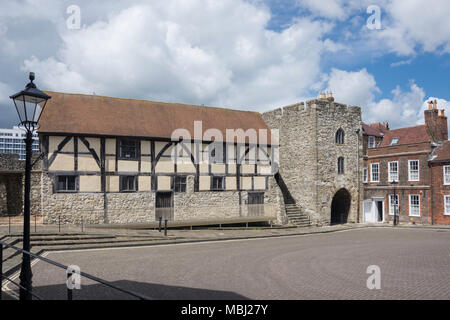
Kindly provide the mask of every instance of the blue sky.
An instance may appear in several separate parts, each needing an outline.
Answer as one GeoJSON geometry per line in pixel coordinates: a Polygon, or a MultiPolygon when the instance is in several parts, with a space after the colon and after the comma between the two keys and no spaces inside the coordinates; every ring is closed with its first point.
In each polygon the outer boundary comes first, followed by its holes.
{"type": "Polygon", "coordinates": [[[103,1],[8,0],[0,2],[0,127],[11,127],[17,121],[8,96],[24,87],[28,71],[35,71],[39,88],[49,90],[199,104],[238,109],[263,111],[317,97],[320,91],[333,91],[338,102],[362,106],[364,122],[389,120],[391,127],[408,126],[423,122],[423,110],[429,97],[438,99],[438,106],[450,112],[449,72],[450,67],[450,3],[446,0],[247,0],[156,0],[152,1],[134,0],[103,1]],[[371,4],[377,6],[381,15],[380,30],[368,29],[367,21],[371,14],[366,11],[371,4]],[[70,19],[74,12],[67,9],[74,4],[80,9],[79,29],[70,19]]]}

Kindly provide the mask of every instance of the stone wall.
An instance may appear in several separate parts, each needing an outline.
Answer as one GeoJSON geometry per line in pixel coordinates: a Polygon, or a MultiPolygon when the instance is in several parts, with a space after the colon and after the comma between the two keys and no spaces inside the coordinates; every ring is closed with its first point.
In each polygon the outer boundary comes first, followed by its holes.
{"type": "MultiPolygon", "coordinates": [[[[42,209],[44,216],[44,223],[49,224],[65,223],[70,224],[80,224],[82,220],[86,223],[96,224],[100,223],[121,224],[155,222],[155,192],[107,193],[54,193],[50,174],[42,174],[42,209]]],[[[239,191],[208,192],[194,192],[194,176],[188,176],[186,192],[174,193],[174,221],[195,220],[222,219],[244,217],[248,215],[247,199],[248,191],[241,191],[242,205],[239,205],[239,191]]],[[[284,208],[278,203],[282,200],[282,196],[273,177],[269,177],[269,189],[265,191],[266,216],[276,216],[279,223],[286,222],[284,208]]]]}
{"type": "MultiPolygon", "coordinates": [[[[24,179],[25,161],[18,160],[18,155],[4,154],[0,154],[0,215],[6,215],[17,216],[23,214],[23,201],[24,179]]],[[[41,177],[42,173],[41,168],[41,161],[38,161],[32,169],[31,178],[31,182],[30,209],[31,215],[41,215],[41,177]]],[[[32,162],[37,158],[34,155],[32,162]]]]}
{"type": "Polygon", "coordinates": [[[356,221],[359,205],[358,200],[361,188],[358,184],[358,158],[362,149],[357,147],[357,136],[355,130],[361,127],[361,113],[359,107],[350,107],[340,104],[323,100],[313,100],[306,103],[301,103],[264,113],[263,118],[271,129],[278,129],[280,137],[280,161],[279,178],[286,187],[282,189],[284,201],[295,203],[303,212],[309,216],[313,224],[325,225],[330,223],[332,199],[336,192],[342,188],[347,189],[351,195],[351,206],[349,214],[349,221],[356,221]],[[335,145],[335,134],[340,127],[345,131],[345,145],[335,145]],[[339,156],[343,156],[345,160],[345,173],[339,176],[337,172],[337,161],[339,156]]]}

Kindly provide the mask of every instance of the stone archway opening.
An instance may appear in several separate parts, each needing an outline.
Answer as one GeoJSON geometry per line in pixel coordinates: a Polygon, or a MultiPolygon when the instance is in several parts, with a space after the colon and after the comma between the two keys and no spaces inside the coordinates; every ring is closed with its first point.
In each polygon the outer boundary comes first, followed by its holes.
{"type": "Polygon", "coordinates": [[[349,192],[344,188],[336,192],[333,198],[331,206],[331,222],[330,220],[331,225],[339,224],[343,224],[347,223],[350,209],[351,201],[351,196],[349,192]]]}

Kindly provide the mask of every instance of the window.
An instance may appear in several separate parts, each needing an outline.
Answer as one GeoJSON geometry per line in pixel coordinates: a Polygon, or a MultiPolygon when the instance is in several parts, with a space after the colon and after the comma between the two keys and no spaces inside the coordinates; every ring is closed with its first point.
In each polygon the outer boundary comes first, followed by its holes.
{"type": "Polygon", "coordinates": [[[450,166],[445,166],[443,167],[444,175],[444,185],[450,185],[450,166]]]}
{"type": "Polygon", "coordinates": [[[373,136],[369,136],[368,141],[369,148],[375,148],[375,137],[373,136]]]}
{"type": "Polygon", "coordinates": [[[409,196],[409,215],[412,216],[420,217],[420,197],[421,196],[412,194],[410,195],[409,196]]]}
{"type": "Polygon", "coordinates": [[[398,144],[400,139],[401,138],[393,138],[391,142],[390,146],[394,146],[398,144]]]}
{"type": "Polygon", "coordinates": [[[212,177],[212,188],[210,189],[217,191],[224,190],[224,177],[212,177]]]}
{"type": "Polygon", "coordinates": [[[121,139],[123,140],[119,140],[119,158],[122,160],[137,160],[138,158],[138,149],[139,143],[137,140],[121,139]]]}
{"type": "Polygon", "coordinates": [[[336,133],[335,140],[336,144],[344,144],[345,140],[344,137],[345,139],[345,134],[343,130],[343,129],[340,128],[336,133]]]}
{"type": "Polygon", "coordinates": [[[344,174],[344,159],[343,157],[339,157],[338,160],[338,174],[344,174]]]}
{"type": "Polygon", "coordinates": [[[398,161],[388,162],[388,181],[390,182],[394,182],[392,181],[398,182],[399,178],[398,171],[398,161]]]}
{"type": "Polygon", "coordinates": [[[57,179],[57,191],[60,192],[73,192],[77,191],[76,182],[76,176],[58,176],[57,179]]]}
{"type": "Polygon", "coordinates": [[[132,192],[137,191],[137,177],[135,176],[120,176],[120,191],[123,192],[132,192]]]}
{"type": "Polygon", "coordinates": [[[419,181],[419,160],[409,160],[408,163],[408,173],[409,181],[419,181]]]}
{"type": "Polygon", "coordinates": [[[186,177],[182,177],[177,176],[174,180],[174,191],[177,192],[186,192],[186,177]]]}
{"type": "Polygon", "coordinates": [[[363,183],[368,183],[368,168],[363,168],[363,183]]]}
{"type": "Polygon", "coordinates": [[[444,198],[444,204],[445,208],[444,215],[450,215],[450,195],[445,195],[444,198]]]}
{"type": "Polygon", "coordinates": [[[389,214],[392,215],[394,215],[396,211],[398,216],[399,201],[399,197],[398,194],[392,194],[390,195],[389,196],[389,214]]]}
{"type": "Polygon", "coordinates": [[[379,182],[379,163],[372,163],[371,166],[371,182],[379,182]]]}

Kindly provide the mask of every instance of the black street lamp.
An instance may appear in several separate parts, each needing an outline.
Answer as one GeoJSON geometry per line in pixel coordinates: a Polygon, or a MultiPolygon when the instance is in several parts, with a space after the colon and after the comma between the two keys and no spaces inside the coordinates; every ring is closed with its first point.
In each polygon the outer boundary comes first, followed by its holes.
{"type": "MultiPolygon", "coordinates": [[[[26,130],[26,137],[24,140],[26,144],[26,151],[24,197],[24,215],[23,238],[23,250],[30,253],[30,199],[31,177],[31,172],[32,166],[31,162],[32,152],[33,133],[37,127],[40,116],[47,102],[51,97],[38,89],[33,82],[35,78],[34,73],[30,73],[29,77],[30,81],[27,85],[25,89],[9,97],[14,100],[13,101],[20,120],[20,126],[26,130]]],[[[31,260],[28,254],[23,253],[21,270],[20,275],[20,300],[31,300],[32,281],[31,260]]]]}
{"type": "Polygon", "coordinates": [[[396,190],[396,184],[398,184],[399,183],[395,180],[394,180],[391,182],[393,186],[393,194],[394,200],[393,198],[394,204],[394,219],[393,224],[395,227],[398,223],[398,204],[396,190]]]}

